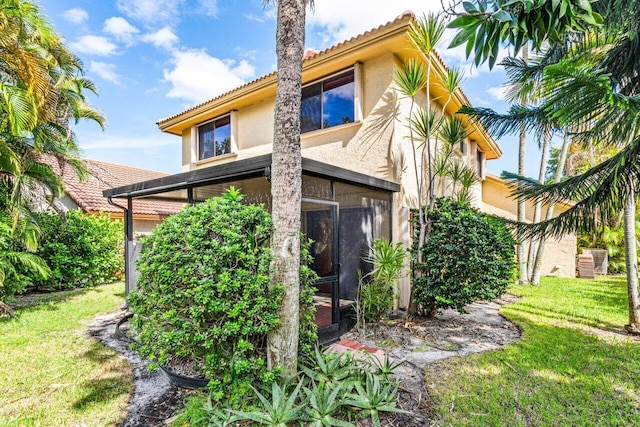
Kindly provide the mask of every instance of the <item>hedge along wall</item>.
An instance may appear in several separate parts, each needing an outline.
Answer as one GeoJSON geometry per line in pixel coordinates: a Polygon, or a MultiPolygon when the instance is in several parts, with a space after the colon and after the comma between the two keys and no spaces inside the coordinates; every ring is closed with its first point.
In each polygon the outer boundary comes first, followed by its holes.
{"type": "Polygon", "coordinates": [[[46,286],[59,289],[94,285],[108,282],[121,278],[124,266],[124,259],[122,250],[124,237],[122,222],[111,220],[107,214],[92,215],[84,213],[80,210],[76,209],[67,212],[63,221],[58,215],[44,214],[38,214],[41,223],[42,233],[39,247],[36,253],[47,262],[52,272],[51,278],[44,280],[32,278],[31,283],[35,286],[46,286]]]}

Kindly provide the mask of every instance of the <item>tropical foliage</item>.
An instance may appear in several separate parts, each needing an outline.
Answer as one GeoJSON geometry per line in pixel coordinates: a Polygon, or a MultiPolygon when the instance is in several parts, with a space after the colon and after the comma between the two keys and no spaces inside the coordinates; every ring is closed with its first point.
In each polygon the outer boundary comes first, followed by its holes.
{"type": "Polygon", "coordinates": [[[459,29],[449,47],[454,47],[466,44],[466,56],[473,56],[476,66],[487,61],[492,69],[497,59],[500,46],[506,43],[514,47],[514,56],[526,42],[532,42],[534,49],[541,49],[544,42],[561,43],[565,33],[577,30],[582,31],[593,25],[603,24],[603,17],[592,9],[591,2],[587,0],[560,0],[546,1],[524,0],[477,0],[462,2],[464,13],[460,15],[455,8],[460,2],[455,0],[450,8],[451,13],[459,16],[450,23],[449,27],[459,29]]]}
{"type": "Polygon", "coordinates": [[[315,354],[305,359],[300,366],[301,372],[281,385],[275,382],[261,389],[255,388],[245,398],[240,409],[235,409],[226,403],[216,402],[210,397],[204,405],[193,404],[188,405],[186,410],[178,418],[177,423],[195,426],[220,426],[243,425],[237,422],[252,422],[261,425],[284,427],[292,425],[354,427],[363,423],[380,427],[382,414],[389,413],[398,415],[411,414],[397,407],[398,386],[390,377],[400,364],[393,362],[387,357],[381,361],[372,356],[361,354],[355,357],[349,353],[343,354],[323,353],[316,348],[315,354]]]}
{"type": "Polygon", "coordinates": [[[69,52],[51,26],[40,13],[38,7],[33,2],[18,0],[0,0],[0,190],[0,208],[11,217],[11,233],[23,240],[31,251],[37,243],[38,225],[31,215],[29,205],[37,197],[46,194],[57,196],[61,194],[62,182],[49,165],[41,161],[41,154],[52,154],[59,162],[70,162],[83,172],[72,128],[72,123],[82,119],[89,119],[103,126],[104,120],[100,113],[87,104],[84,94],[86,90],[97,92],[91,81],[83,77],[82,65],[79,59],[69,52]]]}
{"type": "MultiPolygon", "coordinates": [[[[465,163],[462,158],[455,154],[455,149],[467,139],[467,133],[460,119],[448,115],[447,109],[462,79],[462,75],[457,69],[448,69],[443,73],[433,64],[437,59],[434,54],[434,50],[441,40],[445,29],[445,18],[441,15],[431,14],[412,23],[408,34],[417,54],[417,59],[410,58],[395,70],[394,82],[402,99],[409,99],[408,127],[409,129],[410,157],[415,175],[417,192],[415,201],[417,210],[417,249],[414,253],[416,263],[422,263],[424,259],[423,248],[430,235],[430,224],[429,211],[433,209],[437,195],[453,194],[462,199],[469,199],[469,188],[477,181],[476,171],[465,163]],[[446,95],[440,100],[442,107],[437,109],[432,102],[432,84],[439,86],[446,95]],[[427,102],[419,103],[426,89],[427,102]]],[[[409,315],[417,314],[417,307],[413,300],[414,294],[412,287],[409,315]]]]}
{"type": "Polygon", "coordinates": [[[385,239],[375,239],[372,243],[369,256],[364,259],[372,265],[372,271],[360,278],[359,283],[356,309],[358,326],[363,327],[370,322],[378,322],[392,311],[396,283],[403,275],[404,262],[407,252],[401,243],[393,244],[385,239]]]}
{"type": "MultiPolygon", "coordinates": [[[[241,204],[242,196],[233,188],[224,195],[186,209],[162,222],[144,242],[137,265],[140,272],[137,288],[130,294],[128,299],[134,318],[142,353],[156,364],[167,365],[177,361],[186,361],[198,372],[210,379],[209,386],[216,401],[223,398],[243,399],[252,384],[271,383],[279,372],[277,368],[267,371],[265,335],[278,324],[280,303],[283,291],[282,286],[269,288],[269,270],[272,257],[269,248],[273,227],[270,215],[263,207],[241,204]]],[[[310,351],[316,338],[312,314],[311,285],[315,278],[308,268],[302,268],[303,319],[300,348],[310,351]]]]}
{"type": "MultiPolygon", "coordinates": [[[[514,271],[514,240],[504,224],[497,219],[481,213],[465,202],[460,202],[441,197],[429,213],[431,220],[431,235],[422,249],[425,257],[423,262],[415,263],[414,268],[421,274],[416,274],[414,289],[416,302],[428,316],[432,317],[439,308],[454,308],[460,311],[464,311],[464,306],[478,299],[492,300],[503,294],[512,280],[514,271]]],[[[414,245],[413,252],[418,249],[414,245]]]]}

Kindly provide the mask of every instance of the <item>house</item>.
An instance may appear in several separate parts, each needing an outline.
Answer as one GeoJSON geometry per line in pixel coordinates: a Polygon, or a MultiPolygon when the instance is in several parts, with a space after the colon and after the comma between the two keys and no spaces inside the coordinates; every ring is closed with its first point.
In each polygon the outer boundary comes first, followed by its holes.
{"type": "MultiPolygon", "coordinates": [[[[161,177],[169,175],[166,173],[83,158],[82,162],[88,173],[84,179],[80,180],[74,165],[59,162],[52,156],[41,159],[49,164],[63,180],[65,188],[65,195],[56,202],[57,209],[65,211],[78,208],[89,214],[105,213],[115,220],[124,221],[124,210],[127,206],[112,202],[103,196],[103,191],[110,188],[161,177]]],[[[137,199],[132,201],[132,213],[133,227],[137,233],[148,233],[165,218],[178,212],[182,209],[185,203],[170,201],[137,199]]]]}
{"type": "MultiPolygon", "coordinates": [[[[385,237],[410,246],[409,213],[419,205],[411,154],[412,146],[407,140],[407,119],[410,107],[409,100],[399,98],[393,83],[394,70],[403,61],[416,55],[406,36],[414,17],[406,13],[393,21],[320,52],[308,51],[303,62],[303,82],[301,111],[303,171],[302,231],[315,242],[312,250],[315,258],[313,267],[320,277],[317,287],[331,309],[332,326],[339,322],[341,308],[352,303],[356,295],[358,270],[367,271],[368,266],[361,258],[374,238],[385,237]]],[[[182,173],[104,191],[105,197],[133,200],[162,197],[194,203],[219,194],[231,185],[241,189],[247,201],[264,203],[270,209],[270,172],[276,86],[275,72],[158,122],[159,130],[179,137],[182,145],[182,173]]],[[[477,207],[482,206],[486,161],[500,157],[502,153],[496,141],[482,128],[463,117],[469,136],[456,154],[460,161],[476,169],[478,179],[471,189],[472,199],[477,207]]],[[[464,104],[469,104],[464,94],[458,89],[446,107],[446,113],[452,115],[464,104]]],[[[444,93],[435,76],[431,82],[432,104],[443,109],[444,93]]],[[[400,307],[408,305],[409,283],[406,277],[399,288],[400,307]]],[[[445,65],[434,52],[436,71],[444,71],[445,65]]]]}

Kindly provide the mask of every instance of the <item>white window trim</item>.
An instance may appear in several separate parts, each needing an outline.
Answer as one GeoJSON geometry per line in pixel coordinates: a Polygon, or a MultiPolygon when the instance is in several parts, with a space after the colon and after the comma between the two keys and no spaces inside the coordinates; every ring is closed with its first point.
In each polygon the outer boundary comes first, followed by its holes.
{"type": "Polygon", "coordinates": [[[302,85],[302,88],[308,87],[336,76],[344,73],[353,69],[354,75],[354,119],[353,123],[337,125],[326,128],[316,129],[301,133],[301,136],[315,134],[319,132],[323,132],[339,128],[343,128],[355,124],[360,124],[364,119],[363,110],[364,91],[363,66],[362,62],[356,62],[353,67],[349,67],[302,85]]]}
{"type": "Polygon", "coordinates": [[[206,121],[199,123],[191,128],[191,156],[193,164],[198,164],[207,163],[218,159],[222,159],[236,156],[238,151],[238,114],[237,110],[233,110],[228,113],[221,115],[206,121]],[[230,152],[220,155],[214,156],[204,159],[199,159],[199,137],[198,128],[209,123],[219,120],[228,116],[230,117],[231,136],[230,145],[230,152]]]}
{"type": "Polygon", "coordinates": [[[482,151],[479,147],[475,149],[477,150],[476,154],[476,165],[480,165],[480,169],[477,173],[480,180],[485,180],[486,176],[486,152],[482,151]],[[480,155],[480,159],[478,162],[478,157],[477,159],[478,153],[480,155]]]}

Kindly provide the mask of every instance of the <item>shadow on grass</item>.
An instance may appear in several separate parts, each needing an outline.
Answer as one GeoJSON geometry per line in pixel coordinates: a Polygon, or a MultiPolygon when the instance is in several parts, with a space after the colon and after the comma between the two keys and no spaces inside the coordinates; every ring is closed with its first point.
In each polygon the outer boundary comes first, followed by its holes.
{"type": "Polygon", "coordinates": [[[133,378],[131,368],[128,362],[111,350],[98,343],[93,343],[88,351],[84,353],[83,357],[99,364],[92,378],[82,383],[81,388],[83,395],[72,404],[73,410],[82,411],[95,405],[107,405],[112,401],[118,399],[121,395],[130,395],[133,385],[133,378]]]}
{"type": "Polygon", "coordinates": [[[635,373],[640,367],[640,346],[631,343],[606,341],[574,329],[532,322],[526,314],[510,313],[508,317],[524,329],[523,340],[499,350],[475,356],[452,359],[432,365],[425,370],[427,382],[432,384],[430,393],[434,399],[434,408],[440,425],[506,426],[522,425],[559,426],[592,425],[640,425],[640,411],[639,407],[640,379],[635,373]]]}
{"type": "MultiPolygon", "coordinates": [[[[63,303],[75,297],[83,295],[90,291],[98,293],[106,292],[105,286],[117,282],[97,285],[74,289],[44,292],[46,291],[36,291],[30,292],[17,296],[8,304],[15,313],[16,318],[6,317],[0,317],[0,323],[18,319],[24,313],[39,311],[53,311],[58,310],[58,304],[63,303]]],[[[119,292],[115,295],[124,297],[123,292],[119,292]]]]}

